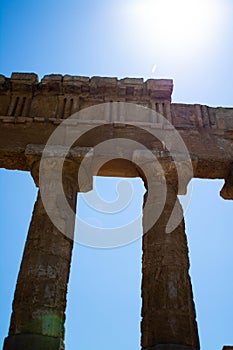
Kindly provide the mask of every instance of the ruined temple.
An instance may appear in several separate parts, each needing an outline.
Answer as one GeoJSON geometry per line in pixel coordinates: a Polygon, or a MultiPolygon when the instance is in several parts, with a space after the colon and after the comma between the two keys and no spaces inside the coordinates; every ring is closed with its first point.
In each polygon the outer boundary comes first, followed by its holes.
{"type": "MultiPolygon", "coordinates": [[[[9,333],[5,340],[4,350],[23,350],[32,349],[59,350],[64,349],[64,324],[67,288],[73,244],[72,235],[68,237],[51,221],[42,201],[39,177],[39,168],[44,148],[49,138],[60,124],[67,120],[62,132],[63,140],[71,135],[74,126],[82,131],[85,125],[91,125],[90,130],[71,146],[63,164],[62,178],[65,195],[70,206],[75,213],[77,192],[91,190],[92,175],[132,177],[141,177],[147,188],[147,181],[144,170],[148,171],[153,179],[155,186],[160,186],[163,181],[159,172],[154,172],[152,163],[141,150],[129,149],[127,160],[121,159],[121,153],[111,161],[105,154],[95,153],[95,146],[104,140],[122,138],[136,141],[142,144],[158,158],[166,176],[166,198],[161,215],[143,236],[141,344],[143,350],[196,350],[200,349],[189,269],[188,251],[184,220],[181,220],[169,235],[165,233],[167,223],[176,204],[178,212],[183,212],[176,195],[184,194],[190,178],[179,186],[173,158],[168,146],[155,139],[147,130],[157,130],[169,140],[172,132],[177,130],[187,148],[192,165],[193,177],[209,179],[226,179],[221,195],[224,199],[233,200],[233,108],[215,108],[197,104],[180,104],[171,102],[173,80],[127,78],[123,79],[111,78],[50,75],[44,77],[39,82],[36,74],[13,73],[10,79],[0,75],[0,166],[7,169],[30,171],[36,184],[39,188],[18,277],[14,298],[9,333]],[[81,162],[89,151],[94,173],[87,179],[86,188],[77,183],[77,175],[81,162]],[[96,105],[108,106],[94,120],[87,120],[79,112],[96,105]],[[140,106],[134,120],[124,110],[124,103],[140,106]],[[139,158],[143,169],[135,162],[139,158]],[[104,165],[98,168],[99,158],[104,165]],[[77,118],[67,119],[77,113],[77,118]],[[113,109],[120,110],[120,113],[113,113],[113,109]]],[[[65,217],[61,214],[58,219],[65,231],[74,229],[74,216],[65,217]]],[[[50,165],[59,162],[59,154],[51,152],[49,158],[50,165]]],[[[51,173],[52,181],[44,187],[56,182],[56,174],[46,167],[46,174],[51,173]]],[[[183,170],[186,162],[180,153],[177,162],[183,170]]],[[[57,201],[55,188],[52,200],[57,201]]],[[[223,347],[228,350],[233,347],[223,347]]],[[[149,211],[151,217],[154,212],[149,211]]]]}

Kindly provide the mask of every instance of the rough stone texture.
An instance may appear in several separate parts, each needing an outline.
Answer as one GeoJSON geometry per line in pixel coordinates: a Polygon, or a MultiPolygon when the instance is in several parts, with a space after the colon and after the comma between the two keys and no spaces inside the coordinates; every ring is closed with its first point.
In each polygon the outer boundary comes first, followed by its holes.
{"type": "MultiPolygon", "coordinates": [[[[55,74],[45,76],[40,82],[35,73],[13,73],[10,79],[0,74],[0,167],[31,171],[38,186],[38,164],[43,149],[49,137],[63,120],[87,107],[108,102],[131,102],[148,108],[147,117],[139,115],[135,116],[135,120],[129,120],[127,115],[119,115],[118,123],[114,123],[110,110],[91,121],[79,115],[77,119],[70,122],[70,126],[77,124],[81,133],[88,124],[96,127],[74,144],[69,153],[64,172],[64,185],[71,207],[75,208],[77,185],[74,180],[74,170],[87,152],[100,142],[110,138],[122,138],[131,139],[143,144],[154,153],[159,160],[168,178],[173,181],[168,187],[167,203],[159,220],[143,238],[142,323],[142,347],[146,350],[199,350],[199,345],[191,285],[188,273],[189,266],[187,246],[183,220],[172,234],[165,234],[164,230],[176,197],[176,185],[174,181],[174,164],[161,143],[149,133],[139,128],[144,125],[151,130],[157,129],[163,131],[165,138],[169,140],[173,131],[167,120],[179,131],[190,153],[195,177],[213,179],[218,178],[225,179],[225,184],[221,192],[222,198],[233,199],[233,108],[215,108],[197,104],[185,104],[171,103],[173,80],[155,79],[124,78],[119,80],[114,77],[85,77],[55,74]],[[166,119],[153,115],[149,108],[163,115],[166,119]]],[[[45,211],[39,194],[35,207],[18,279],[13,306],[9,336],[5,341],[4,350],[14,349],[24,350],[28,348],[48,350],[61,350],[63,346],[66,294],[72,248],[72,242],[58,231],[49,219],[45,211]]],[[[97,175],[110,176],[143,176],[133,162],[137,154],[128,149],[132,162],[120,159],[105,164],[97,175]]],[[[104,159],[105,155],[93,152],[93,169],[97,166],[100,158],[104,159]]],[[[62,212],[59,218],[64,227],[73,224],[72,220],[64,220],[62,212]]],[[[87,179],[84,189],[90,190],[92,179],[87,179]]],[[[69,136],[68,126],[61,135],[64,139],[69,136]]],[[[232,346],[225,346],[223,350],[231,350],[232,346]]],[[[53,194],[56,198],[56,187],[53,194]]],[[[52,182],[47,186],[53,186],[52,182]]]]}
{"type": "MultiPolygon", "coordinates": [[[[68,238],[56,228],[50,220],[44,208],[39,191],[29,230],[19,274],[14,298],[12,315],[10,325],[9,336],[6,340],[4,350],[12,349],[23,350],[29,348],[30,338],[34,343],[38,338],[39,344],[36,348],[46,350],[54,349],[59,350],[63,348],[64,330],[66,299],[67,286],[69,275],[73,240],[68,238]],[[39,335],[36,339],[31,335],[39,335]],[[39,347],[40,341],[42,345],[39,347]]],[[[68,202],[75,212],[76,204],[77,185],[74,174],[67,173],[70,167],[64,165],[64,189],[68,202]]],[[[64,221],[64,227],[74,225],[74,217],[64,218],[61,211],[60,219],[64,221]]],[[[34,177],[37,169],[34,165],[34,177]]],[[[53,186],[53,180],[47,186],[53,186]]],[[[56,196],[56,189],[54,189],[54,196],[56,196]]]]}
{"type": "MultiPolygon", "coordinates": [[[[167,190],[166,203],[159,219],[154,225],[143,237],[142,281],[142,319],[141,326],[142,338],[141,343],[143,349],[152,348],[161,344],[181,344],[192,349],[199,349],[199,344],[195,310],[193,300],[192,289],[190,279],[188,272],[189,268],[189,264],[187,242],[183,219],[175,230],[170,233],[166,233],[166,227],[177,199],[175,185],[167,183],[167,190]]],[[[155,198],[156,203],[160,201],[160,193],[157,189],[157,198],[155,198]]],[[[159,181],[156,187],[159,189],[159,181]]],[[[182,211],[181,205],[178,210],[182,211]]]]}
{"type": "MultiPolygon", "coordinates": [[[[233,159],[233,108],[214,108],[201,105],[171,104],[171,97],[173,85],[172,80],[161,80],[151,79],[145,82],[141,79],[126,78],[119,80],[115,78],[87,77],[52,75],[46,76],[38,83],[36,74],[13,73],[11,79],[1,76],[0,83],[0,166],[9,169],[30,170],[25,155],[25,150],[28,144],[46,144],[49,137],[55,129],[64,119],[86,107],[106,102],[116,101],[135,103],[152,109],[164,115],[176,128],[183,138],[189,151],[198,161],[195,171],[194,176],[201,178],[227,178],[233,159]]],[[[102,138],[117,137],[133,137],[136,141],[144,143],[148,149],[158,148],[158,143],[149,135],[136,131],[135,127],[125,126],[130,120],[119,120],[122,126],[111,124],[111,117],[107,114],[100,120],[96,120],[95,125],[101,127],[96,133],[91,132],[75,146],[92,147],[102,138]],[[109,123],[108,127],[103,127],[103,121],[109,123]]],[[[158,128],[165,130],[168,136],[172,131],[167,129],[167,125],[159,120],[150,117],[149,112],[147,120],[137,117],[137,125],[148,125],[151,129],[158,128]]]]}

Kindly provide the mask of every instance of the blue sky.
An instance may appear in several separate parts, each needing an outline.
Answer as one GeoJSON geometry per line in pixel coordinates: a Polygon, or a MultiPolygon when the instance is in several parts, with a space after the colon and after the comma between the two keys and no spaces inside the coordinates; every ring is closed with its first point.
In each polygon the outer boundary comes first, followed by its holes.
{"type": "MultiPolygon", "coordinates": [[[[172,11],[151,7],[152,1],[148,0],[148,7],[143,7],[147,0],[91,1],[66,0],[16,1],[2,0],[0,6],[0,72],[9,77],[13,71],[37,73],[41,77],[46,74],[55,73],[92,76],[97,75],[104,76],[158,78],[174,78],[173,102],[199,103],[215,106],[232,106],[233,76],[232,66],[233,58],[233,0],[198,0],[183,13],[177,12],[183,0],[173,0],[172,11]]],[[[66,350],[72,350],[78,348],[82,350],[106,349],[139,350],[140,300],[141,241],[140,240],[121,248],[104,250],[90,248],[75,244],[69,288],[66,328],[66,350]]],[[[232,249],[233,240],[232,231],[232,201],[223,201],[219,196],[222,180],[209,181],[194,180],[191,203],[186,214],[186,225],[190,251],[191,273],[202,350],[218,350],[225,344],[233,344],[232,319],[233,306],[232,249]]],[[[1,203],[1,298],[0,338],[2,342],[7,333],[16,278],[36,194],[36,190],[29,174],[1,170],[0,176],[1,203]]],[[[113,188],[112,196],[116,195],[114,185],[107,185],[113,188]]],[[[142,205],[138,197],[138,209],[142,205]]],[[[168,5],[170,0],[164,0],[168,5]]]]}

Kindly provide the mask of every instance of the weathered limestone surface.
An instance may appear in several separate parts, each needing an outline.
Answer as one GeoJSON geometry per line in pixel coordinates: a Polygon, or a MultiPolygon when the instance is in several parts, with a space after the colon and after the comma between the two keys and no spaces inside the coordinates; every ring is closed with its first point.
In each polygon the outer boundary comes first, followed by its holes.
{"type": "MultiPolygon", "coordinates": [[[[159,219],[154,225],[143,237],[142,284],[142,320],[141,324],[142,338],[142,349],[185,349],[190,350],[199,349],[199,344],[195,310],[190,279],[188,272],[189,268],[187,241],[185,233],[184,219],[172,233],[166,233],[166,227],[177,199],[176,186],[174,183],[167,183],[167,190],[166,203],[159,219]]],[[[158,189],[157,194],[156,202],[160,201],[160,193],[158,189]]],[[[182,215],[182,208],[179,204],[178,209],[182,215]]],[[[156,187],[159,188],[159,180],[156,187]]]]}
{"type": "MultiPolygon", "coordinates": [[[[22,260],[15,293],[9,335],[4,344],[4,350],[20,350],[33,349],[58,350],[63,349],[64,330],[66,299],[67,288],[73,244],[73,240],[68,238],[55,227],[48,216],[44,208],[40,193],[39,191],[30,226],[22,260]]],[[[68,202],[75,212],[76,206],[77,184],[75,175],[70,172],[70,164],[65,164],[64,169],[64,189],[68,202]]],[[[64,228],[74,224],[75,216],[71,217],[64,217],[61,211],[61,216],[59,219],[64,221],[64,228]]],[[[34,164],[33,172],[36,182],[38,174],[37,164],[34,164]]],[[[46,184],[49,186],[56,186],[56,181],[46,184]]],[[[54,188],[54,196],[56,196],[56,188],[54,188]]],[[[59,198],[57,200],[59,204],[59,198]]]]}
{"type": "MultiPolygon", "coordinates": [[[[70,115],[87,107],[106,102],[116,101],[135,103],[152,109],[164,115],[176,128],[183,138],[190,153],[199,160],[193,176],[201,178],[224,178],[228,177],[233,158],[233,108],[215,108],[197,104],[191,105],[171,103],[171,96],[173,85],[172,80],[160,80],[150,79],[145,82],[141,79],[126,78],[119,80],[115,78],[87,77],[53,75],[45,76],[39,83],[36,74],[13,73],[11,79],[0,75],[0,166],[10,169],[30,170],[25,157],[25,150],[28,144],[38,144],[45,145],[49,137],[55,129],[57,125],[70,115]]],[[[151,136],[136,132],[135,127],[127,124],[131,121],[121,120],[122,127],[112,125],[109,116],[103,116],[101,122],[97,120],[96,125],[102,128],[97,131],[90,131],[86,137],[81,139],[76,146],[87,147],[92,147],[99,142],[100,138],[105,139],[110,136],[115,137],[129,137],[133,134],[136,141],[144,143],[150,149],[156,149],[160,146],[151,136]],[[103,120],[109,125],[103,127],[103,120]]],[[[166,126],[159,120],[152,119],[144,120],[138,116],[135,122],[147,124],[152,128],[161,128],[165,130],[166,126]]],[[[82,123],[89,122],[82,119],[82,123]]]]}
{"type": "MultiPolygon", "coordinates": [[[[31,171],[38,186],[38,163],[47,140],[57,127],[71,115],[88,107],[109,102],[128,102],[144,106],[159,113],[156,117],[151,113],[135,116],[135,120],[129,120],[127,116],[119,114],[118,124],[113,120],[111,112],[98,116],[93,120],[87,120],[78,114],[75,124],[81,132],[88,125],[95,127],[73,144],[66,161],[63,175],[65,193],[71,206],[75,211],[77,186],[75,174],[83,155],[99,143],[110,138],[124,138],[133,140],[143,144],[157,156],[169,180],[166,205],[160,218],[143,238],[142,323],[142,348],[146,350],[199,350],[199,344],[194,304],[189,274],[188,250],[183,220],[171,234],[165,233],[166,225],[177,196],[176,184],[174,174],[174,165],[164,145],[149,133],[141,129],[143,125],[152,130],[162,130],[167,140],[171,139],[173,132],[166,121],[168,121],[178,130],[186,145],[193,163],[194,177],[215,179],[221,178],[226,180],[220,195],[226,199],[233,199],[233,108],[215,108],[197,104],[196,105],[171,103],[173,80],[153,79],[126,78],[120,80],[113,78],[48,75],[39,82],[36,73],[13,73],[10,79],[0,75],[0,167],[31,171]]],[[[64,326],[67,286],[72,248],[72,240],[63,235],[52,223],[45,212],[39,192],[28,235],[15,293],[9,336],[5,341],[4,350],[63,350],[64,326]]],[[[134,155],[132,151],[132,162],[121,160],[106,163],[100,170],[99,175],[112,176],[143,176],[133,163],[134,155]]],[[[65,229],[72,226],[74,218],[67,218],[62,211],[58,219],[65,229]]],[[[93,153],[94,164],[98,164],[101,155],[93,153]]],[[[69,125],[61,136],[63,139],[68,135],[69,125]]],[[[87,190],[90,189],[91,179],[87,179],[87,190]]],[[[51,181],[47,186],[54,186],[55,182],[51,181]]],[[[224,350],[231,350],[228,345],[224,350]]],[[[56,187],[53,196],[56,198],[56,187]]]]}

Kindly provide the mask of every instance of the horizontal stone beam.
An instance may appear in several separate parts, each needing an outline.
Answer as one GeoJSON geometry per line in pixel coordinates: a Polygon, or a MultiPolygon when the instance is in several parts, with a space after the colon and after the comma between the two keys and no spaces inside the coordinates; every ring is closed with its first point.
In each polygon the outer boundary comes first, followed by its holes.
{"type": "MultiPolygon", "coordinates": [[[[197,160],[197,165],[194,170],[194,176],[201,178],[226,178],[228,174],[230,165],[233,160],[233,144],[229,133],[216,129],[204,129],[180,128],[178,130],[191,156],[197,160]]],[[[25,156],[25,152],[28,144],[34,144],[45,145],[57,126],[52,122],[36,122],[31,120],[24,123],[11,123],[2,119],[0,122],[0,167],[9,169],[26,170],[30,170],[25,156]]],[[[85,147],[94,147],[100,142],[113,138],[121,138],[132,139],[144,145],[147,149],[162,153],[167,146],[162,144],[151,135],[144,130],[140,129],[141,125],[139,123],[139,131],[135,126],[124,124],[125,123],[116,125],[112,124],[98,126],[98,122],[93,124],[89,123],[94,128],[76,142],[74,146],[85,147]]],[[[164,137],[169,141],[172,137],[173,130],[163,129],[164,137]]],[[[85,128],[85,122],[80,123],[76,127],[82,132],[85,128]]],[[[146,128],[153,130],[153,124],[148,124],[146,128]]],[[[73,130],[71,125],[69,130],[73,130]]]]}
{"type": "Polygon", "coordinates": [[[28,160],[25,156],[27,145],[34,144],[45,145],[56,128],[66,120],[62,138],[78,129],[80,134],[84,133],[87,124],[90,131],[75,142],[74,147],[94,147],[100,142],[114,138],[125,138],[141,143],[148,149],[157,152],[162,152],[170,147],[169,143],[173,136],[174,128],[179,132],[192,158],[196,160],[194,172],[194,177],[205,178],[220,178],[227,179],[233,159],[233,108],[215,108],[197,104],[192,105],[188,104],[170,103],[173,86],[173,81],[164,79],[150,79],[144,82],[142,78],[128,78],[120,79],[108,77],[85,77],[54,74],[45,77],[39,82],[36,73],[13,73],[10,79],[0,75],[0,166],[8,169],[29,170],[28,160]],[[94,120],[89,120],[85,113],[79,114],[87,107],[95,106],[107,102],[120,102],[131,103],[146,107],[145,113],[135,115],[135,120],[127,119],[128,116],[110,109],[102,115],[96,115],[94,120]],[[153,136],[155,130],[161,132],[166,142],[162,143],[153,136]],[[69,116],[75,114],[75,119],[70,120],[69,116]]]}

